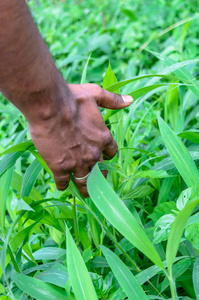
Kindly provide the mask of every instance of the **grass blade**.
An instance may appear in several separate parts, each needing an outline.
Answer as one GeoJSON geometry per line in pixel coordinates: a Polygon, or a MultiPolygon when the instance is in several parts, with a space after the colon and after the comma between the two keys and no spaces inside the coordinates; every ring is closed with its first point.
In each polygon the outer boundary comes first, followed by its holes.
{"type": "Polygon", "coordinates": [[[193,187],[193,186],[197,188],[199,184],[199,174],[195,164],[191,156],[181,140],[180,139],[170,128],[163,120],[163,119],[159,117],[158,120],[161,133],[163,140],[174,163],[180,174],[184,180],[188,187],[193,187]]]}
{"type": "Polygon", "coordinates": [[[167,244],[166,255],[167,264],[168,268],[170,274],[172,274],[172,266],[174,262],[177,252],[181,237],[189,217],[191,214],[196,205],[199,203],[199,199],[195,199],[184,207],[178,214],[174,221],[172,225],[167,244]]]}
{"type": "Polygon", "coordinates": [[[27,197],[29,196],[32,189],[39,174],[42,169],[42,165],[40,163],[36,158],[29,166],[26,170],[25,174],[24,174],[21,191],[21,197],[25,196],[27,197]]]}
{"type": "Polygon", "coordinates": [[[103,246],[101,246],[102,251],[107,261],[120,285],[125,293],[129,300],[135,300],[133,299],[140,300],[145,300],[149,299],[142,288],[135,276],[131,273],[127,266],[121,261],[119,257],[110,250],[107,248],[103,246]]]}
{"type": "MultiPolygon", "coordinates": [[[[183,64],[184,62],[178,64],[181,64],[181,68],[179,68],[173,71],[178,78],[182,81],[191,83],[189,86],[190,90],[198,97],[199,97],[199,84],[195,77],[186,69],[184,68],[183,64]]],[[[153,55],[154,55],[159,59],[164,61],[164,62],[167,66],[173,68],[171,67],[177,63],[173,60],[167,57],[162,56],[156,52],[150,51],[153,55]]],[[[197,62],[196,60],[195,63],[197,62]]],[[[193,62],[194,64],[194,61],[193,62]]]]}
{"type": "MultiPolygon", "coordinates": [[[[17,152],[14,153],[10,153],[6,154],[2,160],[1,159],[0,166],[0,176],[9,168],[13,165],[16,161],[25,151],[25,150],[17,152]]],[[[14,141],[14,145],[16,145],[21,142],[22,142],[25,137],[26,133],[27,133],[27,129],[25,129],[19,134],[15,142],[14,141]]]]}
{"type": "Polygon", "coordinates": [[[4,230],[5,220],[6,204],[7,198],[9,191],[10,186],[14,167],[7,169],[4,173],[0,178],[0,208],[1,206],[0,214],[0,225],[2,229],[3,232],[4,230]]]}
{"type": "Polygon", "coordinates": [[[88,65],[90,60],[91,54],[90,54],[88,58],[85,66],[82,74],[81,80],[81,84],[85,84],[86,82],[86,77],[88,65]]]}
{"type": "Polygon", "coordinates": [[[114,92],[119,89],[133,82],[141,80],[147,78],[152,78],[156,77],[160,79],[164,79],[173,80],[177,80],[177,77],[168,75],[160,74],[146,74],[148,75],[143,75],[134,77],[130,79],[124,80],[119,82],[111,83],[109,86],[105,87],[105,89],[111,92],[114,92]]]}
{"type": "Polygon", "coordinates": [[[91,173],[88,179],[87,184],[88,191],[93,201],[97,207],[101,212],[114,227],[121,233],[134,245],[150,259],[157,265],[162,269],[164,269],[163,264],[157,252],[144,231],[140,226],[133,216],[129,211],[125,205],[118,196],[112,189],[109,185],[100,171],[97,163],[91,173]]]}
{"type": "Polygon", "coordinates": [[[64,290],[60,288],[47,283],[35,278],[30,277],[23,274],[16,273],[12,272],[14,273],[12,278],[13,280],[19,288],[27,294],[34,298],[38,300],[55,300],[59,299],[68,300],[69,298],[64,290]]]}
{"type": "Polygon", "coordinates": [[[23,142],[16,145],[14,145],[12,146],[2,153],[0,154],[3,155],[10,153],[21,151],[23,151],[23,152],[29,149],[29,148],[33,148],[33,149],[35,148],[33,143],[32,140],[28,140],[30,141],[23,142]]]}
{"type": "Polygon", "coordinates": [[[74,242],[72,237],[67,227],[66,226],[67,244],[67,264],[70,280],[76,299],[81,300],[86,300],[91,299],[93,300],[98,299],[92,282],[89,274],[83,259],[77,247],[74,242]]]}
{"type": "MultiPolygon", "coordinates": [[[[11,183],[12,188],[16,190],[16,191],[20,193],[21,192],[21,188],[23,180],[23,177],[19,174],[15,172],[14,171],[11,183]]],[[[40,193],[33,187],[32,191],[30,193],[29,197],[33,200],[39,200],[43,199],[40,193]]]]}

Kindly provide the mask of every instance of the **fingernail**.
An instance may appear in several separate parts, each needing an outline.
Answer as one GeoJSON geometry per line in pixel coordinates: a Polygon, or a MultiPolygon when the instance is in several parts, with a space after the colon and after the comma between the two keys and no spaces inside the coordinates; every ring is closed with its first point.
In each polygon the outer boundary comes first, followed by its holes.
{"type": "Polygon", "coordinates": [[[131,96],[127,95],[122,95],[123,100],[125,103],[129,103],[129,104],[133,102],[133,98],[131,96]]]}

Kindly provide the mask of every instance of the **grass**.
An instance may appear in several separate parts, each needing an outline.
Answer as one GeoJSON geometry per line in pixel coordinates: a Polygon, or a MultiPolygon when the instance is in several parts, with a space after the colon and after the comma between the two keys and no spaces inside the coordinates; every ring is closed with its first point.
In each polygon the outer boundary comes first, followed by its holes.
{"type": "Polygon", "coordinates": [[[0,169],[0,251],[1,255],[0,272],[0,291],[1,299],[84,299],[88,300],[92,299],[199,299],[198,284],[199,280],[198,265],[199,243],[198,181],[199,139],[198,116],[199,105],[198,62],[198,51],[197,44],[198,28],[197,3],[193,1],[182,4],[180,0],[170,1],[153,1],[147,6],[144,1],[140,0],[133,4],[129,1],[122,2],[115,0],[112,6],[109,1],[99,2],[77,2],[47,1],[29,1],[34,18],[46,41],[58,67],[67,81],[71,83],[96,82],[109,91],[133,95],[135,101],[130,107],[118,112],[101,109],[105,121],[117,141],[119,149],[117,156],[105,164],[100,163],[95,166],[88,179],[89,199],[82,198],[72,180],[67,191],[57,192],[51,172],[32,144],[26,121],[19,111],[1,96],[0,109],[0,150],[1,154],[0,169]],[[101,173],[102,169],[110,170],[106,181],[101,173]]]}

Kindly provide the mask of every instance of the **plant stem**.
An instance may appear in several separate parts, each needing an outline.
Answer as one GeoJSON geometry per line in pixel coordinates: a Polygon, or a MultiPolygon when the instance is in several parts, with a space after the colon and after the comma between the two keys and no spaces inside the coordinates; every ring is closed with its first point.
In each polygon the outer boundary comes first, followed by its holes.
{"type": "Polygon", "coordinates": [[[176,289],[175,282],[172,275],[172,271],[170,271],[169,281],[170,285],[171,294],[172,298],[172,300],[177,300],[178,298],[176,289]]]}
{"type": "Polygon", "coordinates": [[[76,242],[77,246],[79,245],[79,241],[78,230],[77,215],[76,208],[76,200],[74,195],[73,197],[73,206],[74,220],[74,227],[76,238],[76,242]]]}

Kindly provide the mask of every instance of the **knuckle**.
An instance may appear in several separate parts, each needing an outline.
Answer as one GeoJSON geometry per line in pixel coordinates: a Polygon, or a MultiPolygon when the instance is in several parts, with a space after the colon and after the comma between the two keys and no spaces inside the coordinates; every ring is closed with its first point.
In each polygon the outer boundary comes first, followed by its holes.
{"type": "Polygon", "coordinates": [[[62,163],[60,167],[60,170],[64,172],[67,171],[65,172],[70,172],[75,166],[75,161],[73,160],[69,160],[69,161],[62,163]]]}
{"type": "Polygon", "coordinates": [[[81,95],[80,93],[76,99],[77,100],[79,105],[83,104],[83,102],[84,104],[86,100],[87,102],[87,95],[82,93],[81,95]]]}
{"type": "Polygon", "coordinates": [[[75,164],[75,160],[73,159],[68,159],[64,158],[62,159],[56,160],[56,162],[54,162],[50,169],[51,169],[54,175],[58,177],[58,176],[65,177],[66,174],[68,173],[74,168],[75,164]]]}
{"type": "Polygon", "coordinates": [[[92,148],[90,155],[91,153],[91,160],[98,161],[99,160],[101,156],[101,152],[99,148],[95,147],[96,148],[92,148]]]}
{"type": "Polygon", "coordinates": [[[114,107],[118,107],[120,100],[120,96],[119,95],[114,93],[114,107]]]}
{"type": "Polygon", "coordinates": [[[99,85],[92,83],[89,84],[89,85],[91,89],[92,89],[97,92],[101,92],[101,90],[103,90],[99,85]]]}
{"type": "Polygon", "coordinates": [[[105,135],[104,133],[103,141],[104,145],[106,145],[110,144],[113,140],[113,138],[110,132],[111,131],[106,131],[105,135]]]}

